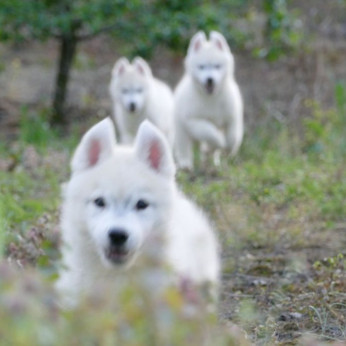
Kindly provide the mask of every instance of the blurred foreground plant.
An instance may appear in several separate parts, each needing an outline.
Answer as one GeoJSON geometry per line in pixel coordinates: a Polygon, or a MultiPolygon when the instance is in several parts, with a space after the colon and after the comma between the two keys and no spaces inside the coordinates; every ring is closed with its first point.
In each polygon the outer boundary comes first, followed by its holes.
{"type": "MultiPolygon", "coordinates": [[[[249,345],[239,330],[219,324],[215,317],[205,312],[201,306],[195,306],[193,310],[187,309],[179,292],[173,288],[169,288],[161,295],[156,294],[145,285],[141,275],[135,275],[125,280],[121,275],[115,279],[117,283],[116,290],[100,286],[100,290],[87,299],[82,300],[79,306],[73,309],[63,310],[59,307],[57,297],[53,290],[50,282],[45,282],[39,274],[34,269],[18,270],[4,261],[0,265],[0,341],[13,345],[49,345],[76,344],[89,345],[93,344],[102,345],[217,345],[249,345]]],[[[150,284],[155,286],[155,281],[150,284]]]]}

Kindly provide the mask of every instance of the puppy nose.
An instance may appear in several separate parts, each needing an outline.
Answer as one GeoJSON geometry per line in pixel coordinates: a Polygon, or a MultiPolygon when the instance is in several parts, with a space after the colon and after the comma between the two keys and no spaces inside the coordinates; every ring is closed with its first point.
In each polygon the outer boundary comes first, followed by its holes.
{"type": "Polygon", "coordinates": [[[109,238],[112,246],[123,246],[127,240],[128,239],[128,235],[124,230],[120,229],[111,229],[109,232],[109,238]]]}

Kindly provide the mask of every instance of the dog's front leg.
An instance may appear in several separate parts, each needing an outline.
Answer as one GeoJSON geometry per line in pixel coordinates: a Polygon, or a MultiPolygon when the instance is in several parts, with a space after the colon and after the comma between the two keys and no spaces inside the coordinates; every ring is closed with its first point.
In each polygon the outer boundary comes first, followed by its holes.
{"type": "Polygon", "coordinates": [[[224,134],[213,124],[209,121],[202,119],[189,119],[187,127],[189,133],[194,140],[201,142],[205,142],[213,148],[223,148],[226,146],[226,142],[224,134]]]}

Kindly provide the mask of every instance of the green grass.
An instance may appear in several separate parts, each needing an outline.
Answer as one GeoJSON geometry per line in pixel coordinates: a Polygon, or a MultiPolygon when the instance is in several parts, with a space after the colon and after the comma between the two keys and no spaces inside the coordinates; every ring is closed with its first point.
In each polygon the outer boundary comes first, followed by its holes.
{"type": "Polygon", "coordinates": [[[173,344],[200,344],[207,332],[214,345],[247,345],[240,333],[233,330],[231,334],[225,320],[229,319],[245,330],[255,345],[296,344],[306,332],[321,340],[345,340],[346,286],[345,270],[346,186],[345,172],[346,162],[345,110],[346,96],[344,84],[336,85],[336,108],[323,111],[316,102],[309,102],[310,114],[304,117],[300,130],[292,124],[282,124],[271,118],[246,135],[240,154],[233,160],[224,160],[220,168],[198,167],[195,174],[178,173],[178,181],[184,191],[201,205],[213,219],[221,241],[223,256],[223,287],[220,307],[221,321],[196,315],[190,318],[181,309],[181,301],[177,292],[168,292],[158,306],[149,302],[135,305],[137,291],[125,287],[122,298],[125,308],[115,314],[112,309],[119,302],[99,301],[82,305],[77,312],[67,312],[61,316],[52,302],[54,295],[51,288],[51,282],[56,273],[57,243],[57,212],[60,201],[60,183],[67,179],[69,157],[82,132],[77,123],[70,137],[61,137],[46,124],[44,112],[38,114],[23,112],[19,140],[0,148],[1,157],[15,162],[11,171],[0,171],[0,249],[11,261],[27,268],[19,273],[11,269],[4,263],[0,265],[0,315],[1,319],[0,338],[14,344],[58,345],[70,340],[71,344],[117,344],[136,345],[173,344]]]}
{"type": "Polygon", "coordinates": [[[8,233],[8,228],[7,219],[5,215],[4,209],[5,209],[3,201],[0,198],[0,256],[2,257],[4,254],[6,238],[6,236],[8,233]]]}
{"type": "Polygon", "coordinates": [[[11,229],[16,229],[16,231],[25,231],[29,224],[33,222],[46,212],[50,213],[57,209],[59,202],[59,181],[61,177],[57,176],[53,167],[31,167],[29,171],[24,170],[19,163],[16,170],[12,172],[0,172],[0,186],[2,209],[2,215],[6,220],[6,222],[11,229]]]}
{"type": "Polygon", "coordinates": [[[246,329],[256,344],[265,345],[279,342],[296,343],[301,334],[310,333],[322,339],[329,340],[345,339],[346,285],[345,269],[346,219],[346,182],[345,175],[346,159],[345,152],[346,146],[344,104],[339,85],[339,99],[337,109],[322,111],[317,104],[311,102],[312,114],[303,121],[301,134],[294,133],[297,129],[284,124],[268,122],[246,137],[239,157],[225,164],[218,170],[199,176],[180,174],[179,179],[187,193],[198,201],[212,216],[218,227],[224,250],[224,269],[226,286],[231,294],[224,297],[223,312],[246,329]],[[299,313],[299,318],[284,317],[293,312],[299,313]],[[325,259],[321,265],[321,256],[325,259]]]}

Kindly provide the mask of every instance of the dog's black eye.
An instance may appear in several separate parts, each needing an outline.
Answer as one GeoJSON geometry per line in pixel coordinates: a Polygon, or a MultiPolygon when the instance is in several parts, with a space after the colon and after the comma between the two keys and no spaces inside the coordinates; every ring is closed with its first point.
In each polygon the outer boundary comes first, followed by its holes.
{"type": "Polygon", "coordinates": [[[94,200],[94,204],[98,207],[102,208],[105,207],[106,204],[104,198],[100,197],[99,197],[94,200]]]}
{"type": "Polygon", "coordinates": [[[136,209],[138,210],[142,210],[146,209],[149,205],[149,203],[144,200],[138,200],[138,202],[136,204],[136,209]]]}

